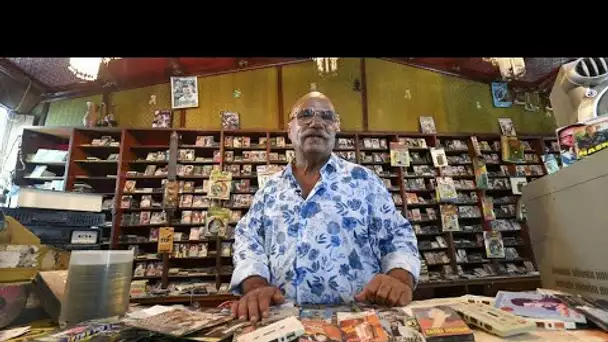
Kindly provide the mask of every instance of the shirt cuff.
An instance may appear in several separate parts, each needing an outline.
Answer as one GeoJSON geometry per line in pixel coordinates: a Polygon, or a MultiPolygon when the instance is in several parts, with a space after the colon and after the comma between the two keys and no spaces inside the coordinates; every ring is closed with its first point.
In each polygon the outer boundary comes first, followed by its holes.
{"type": "Polygon", "coordinates": [[[415,256],[401,252],[393,252],[386,255],[382,260],[382,272],[385,274],[394,269],[400,268],[406,270],[412,275],[414,283],[414,288],[413,290],[417,287],[420,275],[421,263],[419,258],[415,256]]]}
{"type": "Polygon", "coordinates": [[[263,277],[266,281],[270,283],[270,276],[268,266],[263,263],[257,262],[253,262],[241,261],[238,265],[234,270],[231,280],[230,289],[231,293],[239,295],[242,294],[240,286],[243,281],[248,278],[252,276],[258,276],[263,277]]]}

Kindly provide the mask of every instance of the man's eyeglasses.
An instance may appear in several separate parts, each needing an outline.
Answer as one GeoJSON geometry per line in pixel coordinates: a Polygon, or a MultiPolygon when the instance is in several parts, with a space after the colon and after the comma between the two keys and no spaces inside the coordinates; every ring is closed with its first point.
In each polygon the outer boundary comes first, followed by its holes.
{"type": "Polygon", "coordinates": [[[292,118],[296,118],[299,124],[307,124],[311,122],[317,114],[325,123],[335,123],[337,120],[337,115],[334,111],[328,110],[325,111],[321,110],[317,110],[310,108],[304,108],[299,110],[298,110],[292,118]]]}

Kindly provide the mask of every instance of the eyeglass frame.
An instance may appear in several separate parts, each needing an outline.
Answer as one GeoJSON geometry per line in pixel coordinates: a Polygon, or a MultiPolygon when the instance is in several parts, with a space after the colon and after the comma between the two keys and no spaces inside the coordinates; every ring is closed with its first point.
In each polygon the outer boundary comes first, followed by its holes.
{"type": "Polygon", "coordinates": [[[313,121],[316,116],[319,116],[324,123],[329,124],[335,124],[339,122],[339,114],[332,110],[317,110],[313,108],[300,108],[291,116],[291,120],[296,119],[299,124],[308,124],[313,121]],[[297,117],[305,111],[312,111],[313,115],[309,118],[303,118],[297,117]],[[326,113],[332,113],[334,118],[330,121],[326,120],[321,115],[326,113]]]}

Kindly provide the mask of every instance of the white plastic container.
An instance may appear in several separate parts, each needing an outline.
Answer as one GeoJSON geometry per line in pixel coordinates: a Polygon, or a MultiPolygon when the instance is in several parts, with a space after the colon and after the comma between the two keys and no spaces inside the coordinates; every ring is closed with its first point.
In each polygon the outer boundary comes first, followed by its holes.
{"type": "Polygon", "coordinates": [[[132,275],[134,255],[132,250],[115,250],[113,251],[73,251],[71,255],[65,293],[61,307],[60,322],[61,326],[70,326],[84,321],[125,315],[129,305],[129,294],[132,275]]]}

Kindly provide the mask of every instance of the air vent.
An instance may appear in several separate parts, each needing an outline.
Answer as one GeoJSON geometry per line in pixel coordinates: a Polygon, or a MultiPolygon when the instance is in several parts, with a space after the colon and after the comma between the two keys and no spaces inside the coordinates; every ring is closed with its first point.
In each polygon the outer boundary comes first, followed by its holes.
{"type": "Polygon", "coordinates": [[[606,58],[581,58],[577,63],[575,67],[576,73],[581,76],[586,77],[592,78],[608,74],[608,62],[606,58]]]}

